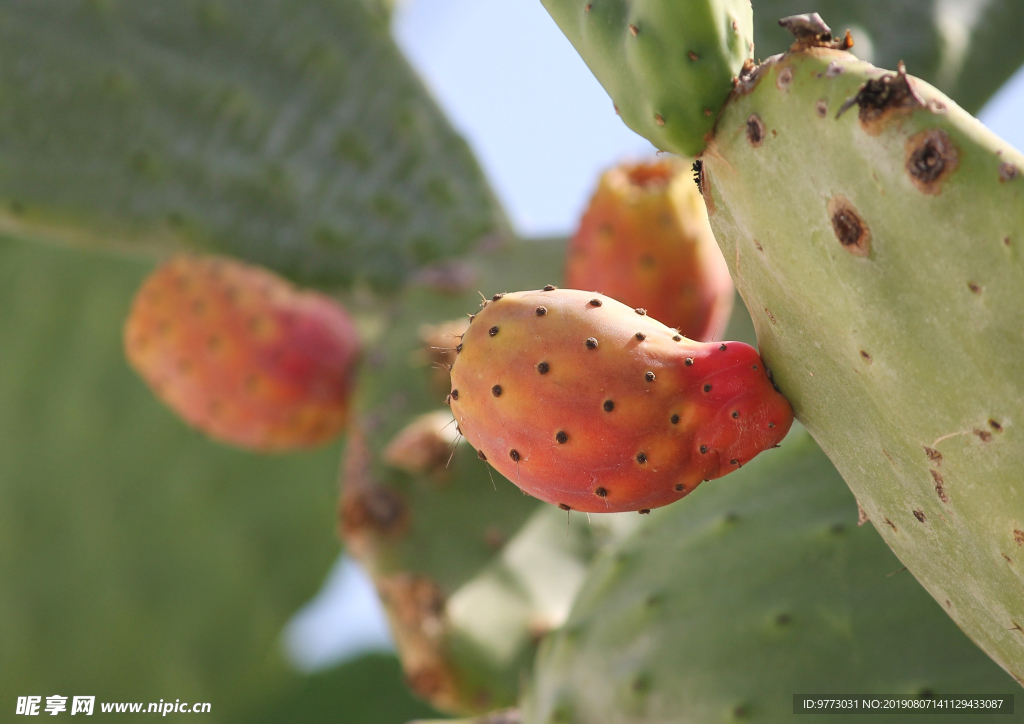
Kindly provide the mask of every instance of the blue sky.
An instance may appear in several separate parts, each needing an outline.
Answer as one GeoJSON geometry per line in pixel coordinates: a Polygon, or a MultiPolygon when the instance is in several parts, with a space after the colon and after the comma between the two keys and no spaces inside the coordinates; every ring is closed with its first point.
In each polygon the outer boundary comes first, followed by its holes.
{"type": "MultiPolygon", "coordinates": [[[[600,171],[626,157],[651,154],[653,147],[622,124],[605,93],[537,0],[405,0],[395,17],[395,36],[456,127],[469,141],[519,232],[525,235],[569,234],[588,200],[600,171]]],[[[328,576],[320,595],[297,614],[285,632],[285,648],[291,660],[301,670],[318,670],[367,650],[386,650],[390,646],[386,623],[369,580],[356,565],[342,558],[328,576]]],[[[981,121],[1018,148],[1024,148],[1024,72],[1022,68],[980,114],[981,121]]]]}

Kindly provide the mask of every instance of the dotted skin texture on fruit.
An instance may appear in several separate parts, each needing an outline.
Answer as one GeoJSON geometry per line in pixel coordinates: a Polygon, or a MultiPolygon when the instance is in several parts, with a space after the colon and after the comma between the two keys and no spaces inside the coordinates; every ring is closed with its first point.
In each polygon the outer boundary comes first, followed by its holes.
{"type": "Polygon", "coordinates": [[[358,353],[357,331],[345,310],[333,300],[321,294],[296,290],[291,284],[267,270],[220,257],[179,256],[161,266],[149,276],[136,295],[123,333],[128,361],[161,399],[188,423],[218,441],[259,451],[283,451],[320,445],[339,435],[347,423],[352,377],[358,353]]]}
{"type": "Polygon", "coordinates": [[[724,332],[733,305],[734,290],[727,265],[711,231],[705,206],[687,164],[673,157],[633,164],[624,164],[605,172],[569,246],[566,270],[566,287],[595,290],[635,307],[644,307],[652,317],[678,329],[684,336],[704,342],[724,332]]]}
{"type": "Polygon", "coordinates": [[[743,66],[753,53],[753,21],[750,0],[542,0],[543,5],[604,87],[625,124],[662,150],[693,157],[702,151],[713,130],[718,110],[724,105],[743,66]]]}
{"type": "Polygon", "coordinates": [[[642,511],[671,503],[693,490],[699,483],[731,472],[783,439],[793,420],[790,405],[774,388],[755,349],[739,342],[698,343],[649,317],[643,309],[632,309],[608,297],[589,292],[552,289],[497,295],[473,319],[452,369],[451,408],[463,435],[485,460],[528,494],[564,508],[592,512],[642,511]]]}

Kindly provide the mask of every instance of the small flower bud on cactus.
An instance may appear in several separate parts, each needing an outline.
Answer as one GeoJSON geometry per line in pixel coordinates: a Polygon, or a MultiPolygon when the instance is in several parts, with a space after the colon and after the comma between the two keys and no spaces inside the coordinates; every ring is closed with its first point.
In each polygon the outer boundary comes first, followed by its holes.
{"type": "Polygon", "coordinates": [[[264,269],[219,257],[180,256],[159,267],[144,283],[135,298],[123,333],[128,361],[162,400],[192,425],[220,442],[261,451],[281,451],[318,445],[335,437],[345,428],[358,345],[356,329],[345,310],[325,295],[296,290],[290,283],[264,269]]]}
{"type": "Polygon", "coordinates": [[[565,283],[572,288],[597,290],[631,306],[645,308],[655,318],[677,328],[686,337],[705,342],[724,329],[733,305],[734,289],[727,266],[711,230],[703,200],[691,177],[689,166],[676,159],[665,159],[652,162],[620,166],[605,173],[569,247],[565,283]]]}
{"type": "Polygon", "coordinates": [[[793,420],[790,404],[774,389],[756,349],[741,343],[697,343],[641,312],[591,292],[552,289],[508,294],[486,304],[462,340],[463,348],[452,370],[451,408],[463,434],[492,466],[529,494],[566,509],[594,512],[644,511],[671,503],[689,493],[702,481],[725,475],[781,441],[793,420]]]}

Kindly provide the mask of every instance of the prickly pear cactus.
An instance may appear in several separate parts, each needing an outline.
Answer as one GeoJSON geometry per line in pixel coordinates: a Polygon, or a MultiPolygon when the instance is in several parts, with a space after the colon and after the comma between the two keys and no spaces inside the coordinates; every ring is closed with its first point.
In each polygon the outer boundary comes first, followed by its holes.
{"type": "Polygon", "coordinates": [[[702,185],[713,229],[754,320],[762,353],[798,416],[835,463],[884,539],[941,605],[980,646],[1024,684],[1024,506],[1018,473],[1024,466],[1024,349],[1019,332],[1024,326],[1024,157],[929,85],[900,72],[885,72],[840,51],[809,47],[768,60],[741,83],[719,120],[715,140],[703,157],[702,185]]]}
{"type": "Polygon", "coordinates": [[[638,724],[733,721],[792,722],[794,694],[822,697],[856,691],[858,695],[912,698],[1011,693],[1017,685],[963,635],[912,578],[869,526],[858,528],[856,503],[830,462],[805,432],[796,428],[775,455],[762,456],[731,477],[728,485],[705,486],[684,504],[657,511],[648,524],[620,544],[603,552],[592,566],[566,625],[543,645],[522,712],[522,724],[638,724]]]}
{"type": "Polygon", "coordinates": [[[189,423],[215,439],[254,450],[282,451],[319,445],[340,435],[347,422],[359,348],[356,327],[345,309],[327,295],[297,289],[274,273],[224,257],[181,255],[155,269],[136,294],[124,332],[126,357],[159,397],[189,423]]]}
{"type": "Polygon", "coordinates": [[[716,115],[730,93],[732,82],[753,52],[752,14],[749,0],[542,0],[542,3],[604,87],[626,125],[649,140],[660,149],[692,157],[701,151],[713,128],[716,115]]]}
{"type": "Polygon", "coordinates": [[[604,295],[549,286],[540,290],[495,295],[476,316],[460,343],[458,357],[452,369],[451,409],[463,433],[482,458],[529,494],[566,509],[594,512],[642,511],[669,504],[692,492],[701,482],[728,474],[783,439],[792,421],[790,405],[773,387],[758,352],[744,343],[698,343],[650,318],[642,308],[632,309],[604,295]]]}
{"type": "Polygon", "coordinates": [[[705,206],[691,179],[690,164],[673,157],[644,162],[620,165],[604,173],[568,249],[565,286],[575,289],[599,291],[632,307],[646,308],[651,316],[679,330],[682,335],[698,341],[721,337],[733,306],[734,289],[729,272],[709,226],[705,206]]]}

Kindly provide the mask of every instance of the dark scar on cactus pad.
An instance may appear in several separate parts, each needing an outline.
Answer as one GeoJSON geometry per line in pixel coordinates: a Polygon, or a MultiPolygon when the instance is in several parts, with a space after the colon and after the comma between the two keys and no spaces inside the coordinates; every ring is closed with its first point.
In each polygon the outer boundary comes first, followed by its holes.
{"type": "Polygon", "coordinates": [[[958,152],[952,140],[944,130],[937,128],[930,128],[911,136],[906,142],[906,169],[916,187],[925,194],[935,195],[940,193],[943,181],[958,167],[958,152]]]}
{"type": "Polygon", "coordinates": [[[763,122],[757,114],[753,114],[748,117],[746,128],[746,132],[748,140],[753,147],[757,147],[761,145],[765,135],[765,126],[763,122]]]}
{"type": "Polygon", "coordinates": [[[997,432],[1001,432],[1003,429],[1000,423],[993,419],[989,419],[988,424],[997,432]]]}
{"type": "Polygon", "coordinates": [[[924,512],[920,510],[913,510],[913,514],[919,522],[924,523],[926,519],[924,512]]]}
{"type": "Polygon", "coordinates": [[[868,226],[849,200],[842,196],[838,195],[829,200],[827,208],[835,235],[845,249],[856,256],[867,257],[870,251],[871,234],[868,226]]]}
{"type": "Polygon", "coordinates": [[[896,73],[887,74],[879,78],[870,79],[863,84],[856,95],[844,102],[836,114],[836,119],[854,105],[859,106],[859,122],[870,131],[878,131],[878,123],[887,113],[897,109],[909,109],[925,107],[926,103],[917,92],[906,72],[904,64],[900,62],[896,73]]]}

